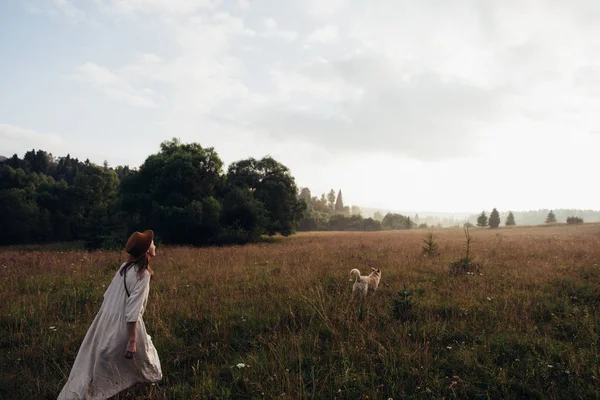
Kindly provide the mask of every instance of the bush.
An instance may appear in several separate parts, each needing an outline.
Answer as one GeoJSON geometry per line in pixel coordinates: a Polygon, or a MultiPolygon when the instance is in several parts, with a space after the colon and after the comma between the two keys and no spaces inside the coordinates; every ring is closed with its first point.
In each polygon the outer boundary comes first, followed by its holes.
{"type": "Polygon", "coordinates": [[[423,255],[430,257],[439,255],[438,246],[436,242],[435,244],[434,236],[433,232],[430,232],[426,238],[422,240],[425,244],[426,245],[422,247],[422,251],[423,255]]]}
{"type": "Polygon", "coordinates": [[[414,315],[413,310],[414,303],[411,297],[412,293],[408,288],[407,284],[405,283],[402,291],[399,291],[393,301],[392,315],[394,319],[402,321],[406,321],[412,319],[414,315]]]}
{"type": "Polygon", "coordinates": [[[449,271],[450,275],[467,274],[471,274],[480,273],[482,268],[481,264],[475,263],[471,258],[471,251],[470,247],[473,239],[469,233],[468,228],[464,228],[464,231],[466,239],[466,251],[465,256],[458,260],[452,261],[449,267],[449,271]]]}

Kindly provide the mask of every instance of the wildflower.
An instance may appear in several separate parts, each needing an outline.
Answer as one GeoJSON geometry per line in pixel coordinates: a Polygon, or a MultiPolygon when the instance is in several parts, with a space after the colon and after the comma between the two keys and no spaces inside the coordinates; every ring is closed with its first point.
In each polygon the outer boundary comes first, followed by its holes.
{"type": "Polygon", "coordinates": [[[546,366],[549,368],[553,368],[553,365],[549,364],[546,366]]]}
{"type": "Polygon", "coordinates": [[[452,348],[452,346],[447,346],[447,349],[451,350],[452,348]]]}
{"type": "Polygon", "coordinates": [[[493,300],[489,297],[487,297],[487,300],[489,301],[493,300]]]}
{"type": "Polygon", "coordinates": [[[246,367],[247,366],[243,363],[239,363],[235,366],[237,366],[237,368],[241,369],[246,367]]]}

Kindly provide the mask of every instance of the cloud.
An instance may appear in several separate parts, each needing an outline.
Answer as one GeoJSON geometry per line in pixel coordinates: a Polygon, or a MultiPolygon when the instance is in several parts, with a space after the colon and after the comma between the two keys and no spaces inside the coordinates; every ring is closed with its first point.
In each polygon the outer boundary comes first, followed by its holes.
{"type": "Polygon", "coordinates": [[[265,30],[259,34],[260,37],[281,39],[287,41],[294,41],[298,36],[297,32],[290,30],[285,30],[279,29],[276,21],[272,18],[267,18],[265,21],[265,30]]]}
{"type": "Polygon", "coordinates": [[[432,72],[409,73],[396,61],[372,55],[351,57],[332,63],[320,60],[305,66],[296,72],[272,71],[273,80],[278,89],[278,97],[270,100],[243,118],[252,121],[250,127],[267,133],[277,140],[284,140],[288,137],[303,138],[310,143],[318,143],[336,151],[367,152],[377,152],[427,160],[469,156],[477,148],[479,141],[478,133],[481,127],[495,119],[504,94],[502,90],[482,88],[460,80],[448,78],[432,72]]]}
{"type": "Polygon", "coordinates": [[[329,24],[325,26],[317,29],[312,32],[307,38],[308,42],[324,44],[333,44],[339,40],[339,29],[337,25],[329,24]]]}
{"type": "Polygon", "coordinates": [[[123,75],[113,72],[107,68],[91,62],[87,62],[77,68],[74,78],[82,82],[87,83],[113,100],[137,107],[155,108],[159,106],[155,100],[154,91],[146,87],[136,88],[132,86],[131,82],[123,75]]]}
{"type": "Polygon", "coordinates": [[[2,151],[10,151],[10,154],[0,154],[9,157],[17,151],[24,151],[24,149],[36,148],[37,149],[51,149],[62,148],[66,143],[60,136],[53,134],[41,133],[28,129],[6,124],[0,124],[0,139],[3,143],[3,147],[2,151]]]}
{"type": "Polygon", "coordinates": [[[529,135],[551,119],[554,125],[588,133],[596,130],[595,116],[600,43],[582,38],[595,37],[598,27],[586,20],[583,3],[570,7],[558,2],[547,8],[534,2],[521,6],[519,2],[485,3],[462,1],[463,8],[431,1],[401,3],[384,0],[373,5],[336,0],[299,2],[289,7],[279,4],[269,8],[255,1],[247,11],[248,2],[133,0],[96,0],[102,9],[119,20],[118,16],[159,16],[157,25],[170,49],[157,54],[143,54],[110,68],[93,60],[79,66],[77,78],[115,101],[145,108],[162,108],[168,120],[184,119],[204,130],[208,119],[236,132],[247,132],[275,143],[302,140],[341,153],[369,152],[430,161],[475,156],[491,148],[491,141],[509,149],[511,140],[529,135]],[[300,46],[286,45],[298,39],[300,31],[307,40],[300,46]]]}
{"type": "Polygon", "coordinates": [[[53,0],[55,7],[63,14],[73,22],[82,22],[86,21],[87,17],[86,13],[82,10],[74,5],[72,0],[53,0]]]}
{"type": "MultiPolygon", "coordinates": [[[[161,20],[159,25],[175,52],[169,57],[145,53],[137,55],[135,59],[116,68],[108,68],[93,62],[88,62],[77,67],[74,78],[89,85],[112,100],[138,107],[155,108],[163,108],[176,118],[176,112],[207,113],[227,99],[245,98],[249,97],[248,90],[241,78],[245,71],[239,59],[231,54],[232,46],[256,36],[256,32],[246,27],[243,20],[221,11],[215,11],[208,13],[203,13],[179,20],[161,20]]],[[[270,23],[270,29],[276,33],[276,28],[270,23]]]]}
{"type": "Polygon", "coordinates": [[[220,0],[125,0],[95,0],[96,4],[105,12],[113,14],[134,17],[138,14],[156,14],[161,16],[174,17],[187,16],[192,15],[202,10],[213,9],[219,4],[220,0]]]}
{"type": "Polygon", "coordinates": [[[237,5],[240,9],[244,9],[244,10],[249,8],[250,6],[250,1],[248,0],[237,0],[237,5]]]}
{"type": "Polygon", "coordinates": [[[312,16],[319,18],[325,18],[333,16],[344,9],[346,7],[348,0],[329,0],[325,1],[319,0],[307,0],[306,2],[308,13],[312,16]]]}

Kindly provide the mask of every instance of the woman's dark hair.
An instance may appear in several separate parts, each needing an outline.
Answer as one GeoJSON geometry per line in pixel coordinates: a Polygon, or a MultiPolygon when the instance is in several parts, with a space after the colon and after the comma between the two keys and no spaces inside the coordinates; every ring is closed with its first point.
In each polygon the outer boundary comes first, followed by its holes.
{"type": "Polygon", "coordinates": [[[120,271],[120,275],[123,275],[131,266],[135,265],[138,273],[140,273],[144,270],[148,271],[152,280],[154,273],[150,267],[149,262],[150,256],[145,252],[144,255],[133,261],[127,262],[120,271]]]}

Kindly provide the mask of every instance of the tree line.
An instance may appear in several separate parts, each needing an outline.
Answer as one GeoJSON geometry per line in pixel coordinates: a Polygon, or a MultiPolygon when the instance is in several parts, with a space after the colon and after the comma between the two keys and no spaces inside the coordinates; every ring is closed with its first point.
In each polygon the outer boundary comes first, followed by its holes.
{"type": "MultiPolygon", "coordinates": [[[[490,214],[489,219],[485,211],[477,216],[477,226],[482,227],[498,228],[501,223],[500,214],[495,207],[490,214]]],[[[557,223],[557,218],[554,212],[551,209],[547,214],[544,220],[544,224],[553,224],[557,223]]],[[[583,218],[575,216],[570,216],[566,217],[566,224],[580,224],[584,222],[583,218]]],[[[516,224],[515,218],[513,212],[509,211],[505,221],[505,226],[515,226],[516,224]]],[[[471,222],[468,222],[464,225],[472,226],[471,222]]]]}
{"type": "Polygon", "coordinates": [[[307,206],[302,218],[299,222],[298,231],[369,231],[392,230],[409,229],[416,228],[417,224],[408,217],[397,213],[388,213],[385,215],[379,212],[372,217],[364,218],[359,207],[355,206],[345,206],[341,189],[336,193],[332,188],[327,194],[322,193],[320,197],[313,196],[309,188],[305,187],[299,191],[299,199],[303,201],[307,206]]]}
{"type": "Polygon", "coordinates": [[[288,168],[269,156],[258,160],[251,158],[232,163],[224,172],[223,163],[213,148],[204,148],[198,143],[184,144],[175,139],[161,143],[159,153],[150,155],[137,170],[127,166],[109,167],[105,161],[103,167],[68,156],[56,158],[42,150],[30,150],[21,159],[16,155],[0,162],[0,244],[20,244],[82,240],[90,247],[120,247],[131,231],[150,228],[155,230],[159,241],[163,243],[201,245],[244,243],[260,240],[263,235],[290,235],[294,233],[306,209],[305,201],[300,201],[295,181],[288,168]]]}
{"type": "MultiPolygon", "coordinates": [[[[374,212],[373,217],[364,218],[359,207],[345,205],[341,189],[314,197],[309,188],[298,189],[289,169],[269,156],[259,159],[249,158],[230,164],[225,172],[223,163],[213,148],[204,148],[198,143],[184,144],[174,139],[161,143],[159,153],[150,155],[138,169],[125,166],[109,167],[106,162],[101,166],[66,155],[58,158],[42,150],[30,150],[22,157],[0,158],[0,245],[71,241],[84,241],[88,247],[120,247],[131,231],[151,227],[156,231],[158,240],[164,243],[200,245],[239,244],[258,241],[265,235],[290,235],[297,231],[370,231],[427,228],[427,223],[419,223],[418,214],[411,218],[402,214],[374,212]]],[[[477,217],[477,225],[494,227],[500,226],[500,214],[494,208],[489,217],[484,212],[477,217]]],[[[567,217],[567,223],[576,224],[584,222],[580,214],[573,212],[567,217]]],[[[515,217],[511,211],[505,221],[506,226],[516,225],[515,217]]],[[[546,223],[556,222],[556,216],[551,210],[546,217],[546,223]]]]}

